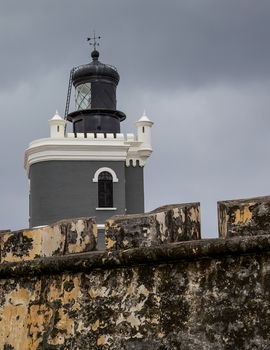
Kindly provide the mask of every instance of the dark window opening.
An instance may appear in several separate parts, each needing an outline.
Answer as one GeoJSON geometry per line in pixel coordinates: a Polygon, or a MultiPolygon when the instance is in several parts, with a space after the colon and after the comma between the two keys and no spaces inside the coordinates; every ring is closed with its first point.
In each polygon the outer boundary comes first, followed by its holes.
{"type": "Polygon", "coordinates": [[[57,132],[59,132],[59,126],[57,126],[57,132]]]}
{"type": "Polygon", "coordinates": [[[100,173],[98,177],[98,206],[101,208],[112,208],[113,206],[113,181],[112,176],[109,172],[103,171],[105,172],[100,173]]]}
{"type": "Polygon", "coordinates": [[[142,131],[144,134],[145,131],[144,127],[142,127],[142,131]]]}

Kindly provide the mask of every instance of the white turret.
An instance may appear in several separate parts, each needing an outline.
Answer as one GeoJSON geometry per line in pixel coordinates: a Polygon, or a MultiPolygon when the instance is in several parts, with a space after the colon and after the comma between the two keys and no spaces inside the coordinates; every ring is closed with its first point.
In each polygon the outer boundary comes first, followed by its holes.
{"type": "Polygon", "coordinates": [[[152,152],[151,137],[151,128],[153,124],[153,122],[146,116],[145,112],[144,112],[142,117],[136,122],[137,132],[137,138],[139,142],[142,142],[141,146],[139,147],[141,151],[146,151],[146,153],[152,152]]]}
{"type": "Polygon", "coordinates": [[[64,138],[65,136],[65,127],[66,121],[62,118],[59,115],[57,111],[56,111],[55,115],[49,120],[50,132],[50,137],[53,138],[64,138]]]}

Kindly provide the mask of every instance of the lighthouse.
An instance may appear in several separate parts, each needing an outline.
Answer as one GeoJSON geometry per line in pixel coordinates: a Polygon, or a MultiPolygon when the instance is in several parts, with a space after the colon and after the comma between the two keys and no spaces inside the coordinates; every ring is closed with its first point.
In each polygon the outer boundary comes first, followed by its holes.
{"type": "Polygon", "coordinates": [[[144,212],[144,177],[143,173],[145,164],[152,152],[151,139],[151,130],[153,123],[144,113],[135,124],[136,130],[135,134],[129,133],[125,135],[121,133],[121,123],[126,119],[126,115],[117,109],[116,92],[120,77],[116,67],[100,62],[100,55],[95,46],[91,56],[91,62],[71,69],[70,89],[74,89],[75,103],[75,110],[66,114],[63,119],[57,112],[49,121],[50,136],[31,142],[25,153],[25,167],[30,184],[29,203],[29,226],[33,227],[51,224],[62,219],[81,217],[96,217],[99,229],[104,227],[106,219],[117,214],[131,214],[144,212]],[[66,132],[68,123],[72,124],[72,132],[66,132]]]}

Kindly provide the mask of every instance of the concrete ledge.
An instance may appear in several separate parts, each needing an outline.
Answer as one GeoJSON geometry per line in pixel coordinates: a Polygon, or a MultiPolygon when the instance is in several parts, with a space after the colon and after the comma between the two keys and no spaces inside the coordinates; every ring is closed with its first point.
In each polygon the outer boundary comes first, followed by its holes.
{"type": "Polygon", "coordinates": [[[41,258],[29,261],[25,261],[18,263],[4,263],[0,264],[0,278],[4,278],[20,276],[49,275],[59,274],[69,272],[84,272],[96,269],[112,269],[116,268],[143,265],[160,265],[166,263],[173,263],[182,260],[195,260],[219,258],[229,256],[238,256],[250,254],[258,254],[265,252],[270,255],[270,233],[269,235],[244,237],[222,240],[224,239],[212,239],[175,243],[161,246],[130,249],[121,251],[97,252],[92,252],[69,255],[41,258]]]}

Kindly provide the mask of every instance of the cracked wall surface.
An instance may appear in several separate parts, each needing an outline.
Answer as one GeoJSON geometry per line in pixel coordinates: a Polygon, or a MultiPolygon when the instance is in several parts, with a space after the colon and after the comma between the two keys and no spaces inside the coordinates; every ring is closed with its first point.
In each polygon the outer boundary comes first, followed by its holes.
{"type": "MultiPolygon", "coordinates": [[[[20,237],[14,248],[6,238],[10,232],[2,232],[2,261],[0,265],[0,349],[9,350],[74,349],[175,350],[269,349],[270,335],[270,232],[254,231],[252,235],[241,235],[226,239],[194,240],[172,235],[169,242],[165,239],[156,244],[156,236],[150,233],[142,245],[138,246],[136,239],[130,239],[128,249],[118,248],[118,243],[104,251],[97,251],[95,247],[96,227],[92,219],[83,219],[61,223],[65,244],[63,249],[61,235],[56,233],[54,241],[61,242],[47,250],[41,243],[39,250],[31,244],[24,245],[24,240],[20,237]]],[[[136,216],[122,225],[123,232],[128,232],[127,227],[136,223],[136,228],[130,236],[143,234],[146,220],[150,226],[148,232],[155,229],[158,221],[161,232],[167,232],[168,223],[180,225],[176,232],[186,220],[178,209],[182,220],[167,221],[175,206],[161,208],[144,216],[140,226],[136,216]],[[166,223],[162,230],[161,223],[166,223]]],[[[44,231],[59,230],[59,223],[44,231]]],[[[197,210],[192,217],[197,224],[199,219],[197,210]]],[[[112,232],[109,228],[107,233],[113,240],[112,232]]],[[[44,242],[38,238],[37,242],[44,242]]]]}

